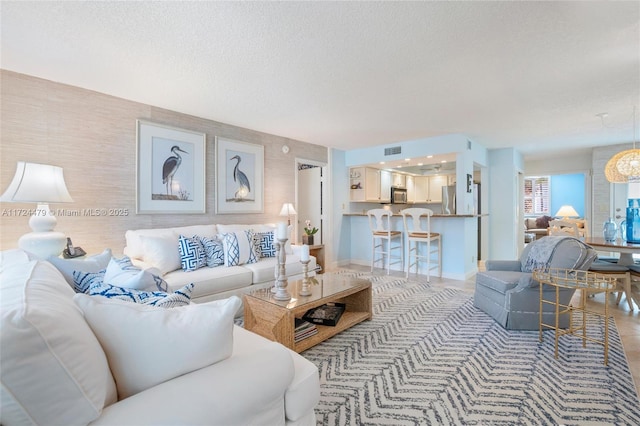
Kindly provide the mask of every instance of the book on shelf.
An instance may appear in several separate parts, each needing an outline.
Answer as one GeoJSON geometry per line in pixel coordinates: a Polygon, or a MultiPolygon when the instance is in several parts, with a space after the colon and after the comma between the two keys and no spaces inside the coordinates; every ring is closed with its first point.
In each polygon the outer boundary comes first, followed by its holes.
{"type": "Polygon", "coordinates": [[[298,342],[306,338],[318,333],[318,330],[315,324],[309,322],[295,317],[294,341],[298,342]]]}
{"type": "Polygon", "coordinates": [[[339,303],[328,303],[309,310],[304,314],[302,318],[307,321],[317,324],[332,326],[336,325],[345,310],[346,305],[343,303],[339,303]]]}

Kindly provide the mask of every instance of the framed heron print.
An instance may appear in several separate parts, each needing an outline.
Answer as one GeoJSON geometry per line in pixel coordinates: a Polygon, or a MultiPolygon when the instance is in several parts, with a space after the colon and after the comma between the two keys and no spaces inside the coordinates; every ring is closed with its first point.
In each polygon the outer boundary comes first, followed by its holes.
{"type": "Polygon", "coordinates": [[[263,213],[264,209],[263,196],[264,190],[264,147],[260,145],[236,141],[218,137],[216,141],[216,167],[217,171],[216,180],[217,184],[216,209],[216,214],[245,213],[263,213]]]}
{"type": "Polygon", "coordinates": [[[151,214],[155,213],[172,214],[186,213],[190,214],[205,213],[206,151],[206,134],[177,128],[160,124],[137,120],[137,174],[136,178],[137,196],[136,213],[141,214],[151,214]]]}

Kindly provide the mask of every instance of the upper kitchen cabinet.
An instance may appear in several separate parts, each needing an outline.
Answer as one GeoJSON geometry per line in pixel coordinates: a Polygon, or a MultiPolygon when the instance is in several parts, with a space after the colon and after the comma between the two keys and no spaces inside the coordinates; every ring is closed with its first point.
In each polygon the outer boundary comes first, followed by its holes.
{"type": "Polygon", "coordinates": [[[350,201],[359,202],[371,202],[390,203],[391,181],[391,172],[385,170],[381,170],[368,167],[355,167],[350,169],[350,182],[351,186],[350,193],[350,201]]]}
{"type": "Polygon", "coordinates": [[[380,202],[387,203],[391,203],[391,172],[384,170],[379,170],[380,174],[380,191],[379,198],[380,202]]]}
{"type": "Polygon", "coordinates": [[[442,187],[448,185],[448,177],[445,175],[439,175],[435,176],[418,176],[414,177],[414,184],[415,190],[414,203],[438,203],[442,202],[442,187]]]}
{"type": "Polygon", "coordinates": [[[402,188],[406,188],[407,186],[406,180],[407,176],[407,175],[399,173],[392,173],[392,185],[393,187],[402,188]]]}
{"type": "Polygon", "coordinates": [[[415,192],[416,194],[415,185],[415,177],[407,174],[406,178],[407,200],[409,204],[415,203],[415,192]]]}

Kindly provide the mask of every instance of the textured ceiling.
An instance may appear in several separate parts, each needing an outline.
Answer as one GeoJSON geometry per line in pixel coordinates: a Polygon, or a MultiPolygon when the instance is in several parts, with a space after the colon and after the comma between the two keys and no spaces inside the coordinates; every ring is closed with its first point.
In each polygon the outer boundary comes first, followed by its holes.
{"type": "Polygon", "coordinates": [[[632,107],[640,104],[640,2],[118,2],[2,2],[0,6],[1,27],[1,67],[7,69],[185,113],[308,142],[345,149],[391,143],[459,132],[489,148],[516,146],[530,156],[536,152],[629,142],[633,139],[632,107]],[[595,114],[608,112],[604,125],[595,114]]]}

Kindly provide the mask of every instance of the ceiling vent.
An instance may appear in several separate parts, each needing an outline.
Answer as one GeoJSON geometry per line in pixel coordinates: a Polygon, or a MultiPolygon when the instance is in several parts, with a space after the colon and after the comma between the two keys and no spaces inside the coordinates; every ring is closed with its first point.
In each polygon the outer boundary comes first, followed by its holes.
{"type": "Polygon", "coordinates": [[[401,146],[395,146],[397,147],[385,148],[384,153],[385,156],[402,154],[401,153],[401,146]]]}

